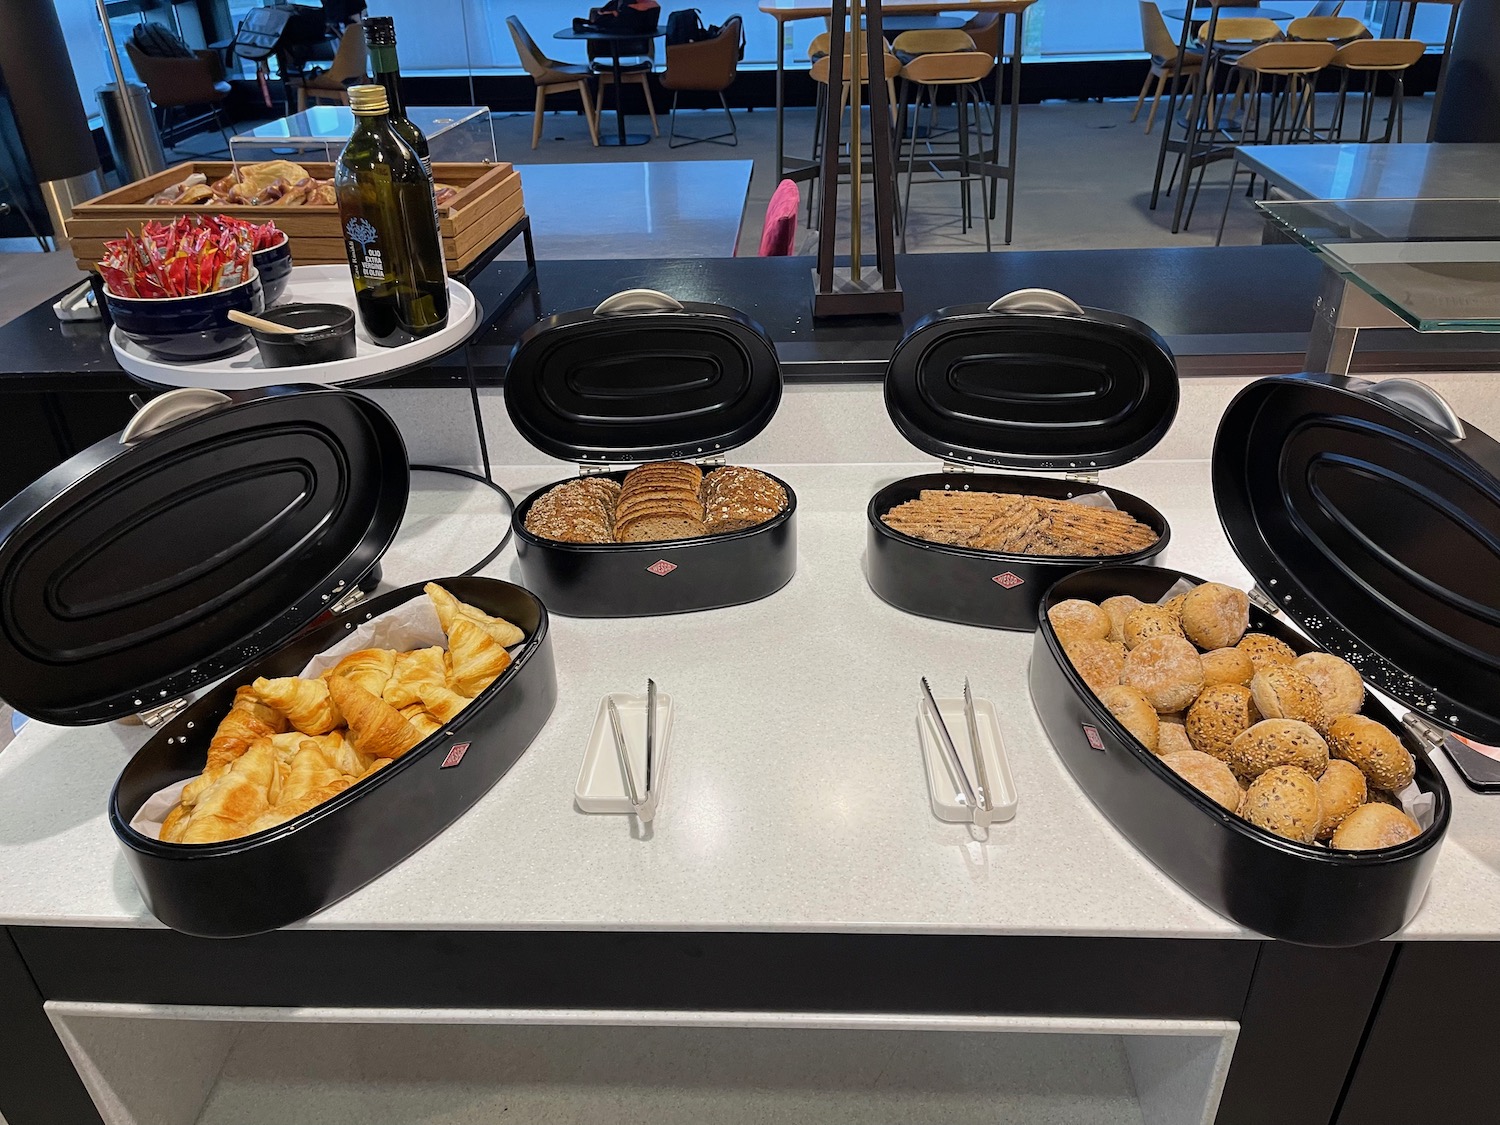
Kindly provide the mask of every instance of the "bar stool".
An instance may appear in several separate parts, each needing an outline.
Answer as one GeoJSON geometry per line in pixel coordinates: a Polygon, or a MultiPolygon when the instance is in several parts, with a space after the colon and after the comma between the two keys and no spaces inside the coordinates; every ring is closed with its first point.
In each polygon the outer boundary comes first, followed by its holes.
{"type": "MultiPolygon", "coordinates": [[[[985,158],[983,114],[979,108],[983,97],[979,85],[992,73],[995,63],[994,57],[977,50],[921,54],[902,66],[903,88],[909,84],[917,91],[912,113],[901,224],[902,251],[905,252],[912,184],[914,180],[917,141],[916,128],[924,99],[929,105],[929,121],[934,116],[937,92],[945,88],[953,89],[958,115],[956,156],[930,156],[923,161],[935,172],[957,171],[961,195],[961,229],[966,232],[972,223],[971,185],[976,179],[982,184],[996,175],[985,158]],[[970,105],[978,134],[977,157],[971,154],[970,105]]],[[[982,194],[981,200],[987,251],[992,250],[990,215],[982,194]]],[[[902,102],[902,119],[898,124],[898,140],[908,131],[904,128],[906,105],[902,102]]]]}
{"type": "Polygon", "coordinates": [[[1342,140],[1346,105],[1351,77],[1354,73],[1364,74],[1364,101],[1361,114],[1360,143],[1368,142],[1373,118],[1376,83],[1381,72],[1391,74],[1395,82],[1383,142],[1391,142],[1394,127],[1395,139],[1399,144],[1404,138],[1404,80],[1406,71],[1424,56],[1427,45],[1419,40],[1371,40],[1352,41],[1339,49],[1329,65],[1341,71],[1338,103],[1331,132],[1336,139],[1342,140]]]}
{"type": "MultiPolygon", "coordinates": [[[[1227,100],[1228,90],[1222,98],[1215,93],[1217,65],[1222,62],[1233,64],[1247,53],[1262,45],[1281,41],[1284,37],[1279,26],[1271,20],[1258,17],[1232,17],[1218,20],[1212,31],[1212,42],[1209,42],[1210,24],[1204,24],[1198,30],[1198,41],[1208,50],[1210,58],[1206,94],[1208,100],[1208,130],[1214,132],[1221,115],[1221,101],[1227,100]]],[[[1233,96],[1237,113],[1246,92],[1245,76],[1241,73],[1239,87],[1233,96]]]]}
{"type": "MultiPolygon", "coordinates": [[[[1258,143],[1283,144],[1296,143],[1304,134],[1315,139],[1315,98],[1318,75],[1332,62],[1338,50],[1331,42],[1280,42],[1260,45],[1234,63],[1249,86],[1249,101],[1244,125],[1240,135],[1240,145],[1258,143]],[[1261,133],[1261,103],[1264,94],[1269,94],[1271,104],[1264,137],[1261,133]]],[[[1216,244],[1221,243],[1240,168],[1239,155],[1236,151],[1216,244]]],[[[1201,176],[1192,201],[1195,207],[1201,184],[1201,176]]],[[[1249,189],[1253,193],[1255,177],[1252,172],[1249,189]]]]}
{"type": "Polygon", "coordinates": [[[1325,41],[1340,46],[1353,41],[1372,38],[1372,34],[1363,22],[1353,17],[1322,16],[1308,16],[1290,21],[1286,31],[1286,39],[1297,41],[1325,41]]]}

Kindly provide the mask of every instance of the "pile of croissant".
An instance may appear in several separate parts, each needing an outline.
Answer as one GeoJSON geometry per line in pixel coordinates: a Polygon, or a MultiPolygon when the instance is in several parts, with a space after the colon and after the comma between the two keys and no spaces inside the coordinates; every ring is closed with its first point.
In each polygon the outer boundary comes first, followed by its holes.
{"type": "Polygon", "coordinates": [[[525,640],[519,627],[460,601],[440,586],[425,586],[449,644],[405,652],[372,648],[351,653],[317,678],[258,679],[237,691],[233,707],[213,735],[203,772],[184,787],[179,803],[166,817],[159,836],[163,842],[195,844],[225,841],[272,828],[304,813],[388,765],[451,720],[502,673],[512,660],[507,648],[525,640]]]}

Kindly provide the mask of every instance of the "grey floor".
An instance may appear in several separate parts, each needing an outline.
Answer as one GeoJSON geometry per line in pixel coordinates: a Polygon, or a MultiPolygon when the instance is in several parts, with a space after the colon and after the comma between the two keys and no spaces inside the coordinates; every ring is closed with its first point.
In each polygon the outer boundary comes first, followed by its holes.
{"type": "MultiPolygon", "coordinates": [[[[1170,231],[1170,198],[1156,212],[1148,208],[1159,134],[1147,138],[1141,124],[1130,124],[1131,101],[1028,104],[1021,109],[1014,249],[1038,250],[1212,245],[1225,198],[1229,162],[1218,164],[1208,170],[1197,214],[1189,230],[1174,236],[1170,231]]],[[[750,159],[754,161],[739,252],[753,254],[758,244],[765,207],[774,188],[774,113],[763,109],[734,113],[740,136],[737,148],[706,143],[673,150],[666,145],[667,115],[661,117],[663,136],[647,145],[623,149],[591,146],[583,118],[575,112],[549,113],[539,149],[530,150],[530,113],[498,114],[494,119],[498,157],[520,164],[750,159]]],[[[77,275],[68,256],[34,254],[35,242],[0,239],[0,324],[65,287],[77,275]]],[[[908,252],[983,251],[983,227],[962,230],[956,183],[920,183],[912,189],[908,252]]],[[[1225,244],[1258,243],[1261,226],[1242,190],[1231,206],[1225,244]]],[[[787,152],[806,155],[812,138],[813,110],[792,109],[786,115],[787,152]]],[[[171,155],[177,159],[225,155],[216,132],[189,138],[171,155]]],[[[1413,140],[1425,137],[1432,98],[1408,98],[1406,136],[1413,140]]],[[[684,132],[701,134],[722,128],[722,113],[692,110],[678,115],[684,132]]],[[[702,255],[704,249],[665,237],[651,252],[661,257],[702,255]]],[[[1332,116],[1332,98],[1320,98],[1319,121],[1332,116]]],[[[590,185],[579,183],[579,207],[589,206],[590,185]]],[[[798,247],[809,250],[813,236],[802,229],[798,247]]],[[[611,257],[610,244],[601,241],[597,256],[611,257]]],[[[631,128],[645,128],[645,116],[633,116],[631,128]]],[[[613,129],[613,115],[606,111],[603,128],[613,129]]],[[[994,247],[1004,248],[997,228],[994,247]]],[[[839,235],[847,240],[847,219],[839,235]]],[[[548,255],[544,239],[537,250],[548,255]]]]}

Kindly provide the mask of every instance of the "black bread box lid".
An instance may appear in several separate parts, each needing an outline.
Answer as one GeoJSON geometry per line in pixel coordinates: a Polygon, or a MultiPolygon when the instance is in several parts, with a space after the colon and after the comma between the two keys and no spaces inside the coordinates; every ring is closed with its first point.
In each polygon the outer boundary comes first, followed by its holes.
{"type": "Polygon", "coordinates": [[[707,457],[744,444],[763,430],[777,411],[782,391],[782,376],[774,344],[761,326],[732,308],[711,303],[681,302],[653,290],[629,290],[611,297],[595,308],[550,315],[525,332],[512,350],[503,387],[509,417],[525,439],[542,452],[572,462],[623,463],[707,457]]]}
{"type": "Polygon", "coordinates": [[[1171,428],[1180,398],[1175,360],[1162,338],[1142,322],[1111,312],[1081,307],[1063,295],[1047,290],[1020,290],[990,304],[953,306],[921,319],[899,343],[888,365],[885,383],[886,406],[899,431],[916,447],[947,460],[1009,468],[1089,472],[1124,465],[1152,449],[1171,428]]]}
{"type": "Polygon", "coordinates": [[[0,506],[0,696],[27,716],[66,726],[105,721],[163,704],[233,672],[302,631],[373,568],[394,537],[407,503],[409,472],[404,444],[393,419],[367,398],[328,389],[280,388],[230,395],[196,389],[169,392],[149,402],[124,431],[84,450],[0,506]]]}
{"type": "Polygon", "coordinates": [[[1242,390],[1225,410],[1211,460],[1215,499],[1225,533],[1265,594],[1322,648],[1350,661],[1370,684],[1405,704],[1431,724],[1491,744],[1500,743],[1500,444],[1463,421],[1431,388],[1402,378],[1375,383],[1333,375],[1310,374],[1263,378],[1242,390]]]}

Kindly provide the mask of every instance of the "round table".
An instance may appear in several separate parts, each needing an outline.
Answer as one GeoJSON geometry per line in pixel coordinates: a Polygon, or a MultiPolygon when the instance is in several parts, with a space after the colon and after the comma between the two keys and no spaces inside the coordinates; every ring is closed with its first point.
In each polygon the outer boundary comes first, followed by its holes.
{"type": "Polygon", "coordinates": [[[569,28],[554,33],[554,38],[560,40],[579,40],[604,44],[610,52],[615,96],[615,109],[617,124],[616,136],[600,135],[600,145],[627,146],[649,143],[651,136],[645,133],[627,133],[622,108],[622,77],[621,58],[622,50],[629,54],[628,45],[665,36],[665,29],[649,32],[618,32],[591,30],[578,31],[569,28]]]}
{"type": "Polygon", "coordinates": [[[910,15],[888,14],[882,18],[882,30],[887,33],[898,33],[919,30],[948,30],[961,29],[967,21],[965,17],[955,16],[914,14],[910,15]]]}
{"type": "MultiPolygon", "coordinates": [[[[1251,6],[1239,7],[1222,6],[1218,8],[1219,19],[1240,18],[1262,18],[1274,21],[1289,20],[1295,18],[1294,14],[1278,10],[1251,6]]],[[[1182,21],[1193,19],[1208,19],[1214,10],[1211,5],[1194,6],[1191,15],[1186,7],[1168,10],[1163,13],[1167,18],[1182,21]]]]}

